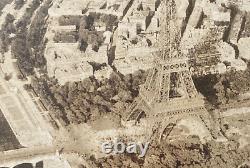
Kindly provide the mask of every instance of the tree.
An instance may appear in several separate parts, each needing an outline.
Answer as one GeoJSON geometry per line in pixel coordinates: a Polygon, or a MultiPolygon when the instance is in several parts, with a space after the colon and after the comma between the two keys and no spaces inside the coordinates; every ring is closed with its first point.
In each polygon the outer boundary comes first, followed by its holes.
{"type": "Polygon", "coordinates": [[[85,52],[88,46],[88,43],[84,40],[82,39],[80,42],[79,46],[79,50],[83,52],[85,52]]]}
{"type": "Polygon", "coordinates": [[[88,24],[88,16],[84,15],[80,20],[79,27],[80,30],[84,29],[88,29],[89,25],[88,24]]]}
{"type": "Polygon", "coordinates": [[[20,10],[23,6],[25,1],[23,0],[15,0],[15,10],[20,10]]]}
{"type": "Polygon", "coordinates": [[[214,88],[216,92],[216,96],[217,100],[216,100],[218,104],[218,105],[225,104],[228,100],[226,96],[226,93],[225,88],[222,81],[221,80],[215,84],[214,87],[214,88]]]}
{"type": "Polygon", "coordinates": [[[15,18],[12,14],[8,13],[6,16],[5,20],[5,24],[12,23],[14,22],[15,18]]]}
{"type": "Polygon", "coordinates": [[[139,158],[135,155],[125,155],[127,154],[111,156],[104,158],[98,159],[94,159],[94,163],[96,166],[105,168],[112,167],[119,167],[124,168],[128,167],[163,168],[172,168],[176,167],[183,168],[192,167],[196,168],[211,167],[237,167],[249,159],[250,153],[250,148],[249,144],[246,148],[239,148],[238,144],[233,141],[229,141],[228,144],[223,143],[214,141],[209,141],[206,143],[201,143],[199,138],[193,137],[189,137],[184,140],[178,140],[170,142],[165,141],[160,143],[153,141],[145,157],[146,158],[139,158]]]}

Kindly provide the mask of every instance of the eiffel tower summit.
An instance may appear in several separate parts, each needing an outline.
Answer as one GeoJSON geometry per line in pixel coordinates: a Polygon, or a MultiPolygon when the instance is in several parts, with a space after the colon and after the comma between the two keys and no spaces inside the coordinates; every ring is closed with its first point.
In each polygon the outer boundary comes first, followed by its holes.
{"type": "Polygon", "coordinates": [[[155,57],[155,64],[154,68],[150,70],[145,83],[141,86],[138,98],[134,101],[129,109],[129,115],[126,121],[133,121],[137,122],[143,115],[156,122],[159,120],[169,123],[171,122],[175,123],[179,120],[189,116],[195,116],[201,119],[207,127],[206,119],[208,122],[209,115],[206,109],[205,109],[203,97],[197,91],[191,76],[188,63],[188,57],[180,52],[181,29],[178,23],[177,12],[175,0],[164,0],[162,6],[162,12],[160,30],[159,41],[158,45],[159,49],[155,57]]]}

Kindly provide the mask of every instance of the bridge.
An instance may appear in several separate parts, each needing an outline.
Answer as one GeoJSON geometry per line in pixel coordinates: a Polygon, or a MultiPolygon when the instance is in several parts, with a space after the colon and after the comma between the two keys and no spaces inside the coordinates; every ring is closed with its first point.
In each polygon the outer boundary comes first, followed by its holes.
{"type": "Polygon", "coordinates": [[[23,148],[19,149],[10,151],[5,151],[0,153],[0,168],[37,168],[35,167],[42,168],[70,168],[70,166],[68,162],[61,157],[56,149],[52,146],[41,146],[43,147],[23,148]]]}
{"type": "Polygon", "coordinates": [[[56,147],[52,146],[41,146],[39,147],[23,148],[15,150],[0,152],[0,168],[71,168],[71,165],[75,166],[78,165],[83,165],[87,168],[90,168],[92,163],[86,160],[86,156],[79,153],[78,153],[70,148],[61,150],[59,151],[56,147]]]}

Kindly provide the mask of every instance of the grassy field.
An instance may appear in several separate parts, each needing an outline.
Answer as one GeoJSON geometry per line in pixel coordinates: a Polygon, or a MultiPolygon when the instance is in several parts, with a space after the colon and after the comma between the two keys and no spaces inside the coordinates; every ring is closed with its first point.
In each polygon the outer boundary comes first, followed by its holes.
{"type": "Polygon", "coordinates": [[[2,14],[2,10],[5,6],[6,5],[12,2],[14,0],[0,0],[0,16],[2,14]]]}
{"type": "Polygon", "coordinates": [[[11,129],[8,123],[3,115],[1,109],[0,112],[0,151],[4,151],[9,150],[16,149],[21,147],[17,139],[11,129]]]}

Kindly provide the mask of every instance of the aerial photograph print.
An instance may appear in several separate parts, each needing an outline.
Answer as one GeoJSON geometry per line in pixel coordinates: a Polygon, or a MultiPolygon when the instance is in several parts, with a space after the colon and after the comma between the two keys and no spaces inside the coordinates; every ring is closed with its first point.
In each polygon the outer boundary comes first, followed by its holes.
{"type": "Polygon", "coordinates": [[[0,168],[250,168],[250,0],[0,0],[0,168]]]}

